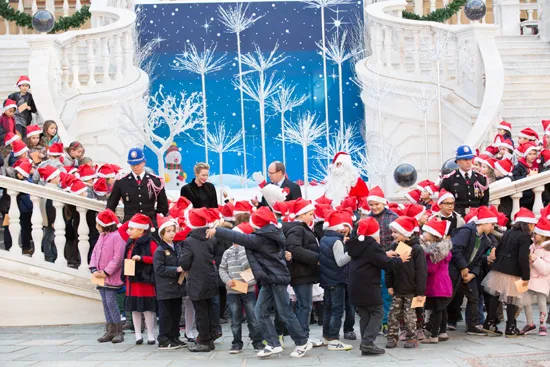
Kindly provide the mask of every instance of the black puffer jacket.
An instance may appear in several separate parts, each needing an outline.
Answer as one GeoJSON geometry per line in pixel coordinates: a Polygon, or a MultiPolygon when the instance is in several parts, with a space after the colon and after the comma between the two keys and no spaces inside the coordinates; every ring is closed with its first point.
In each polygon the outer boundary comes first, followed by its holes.
{"type": "Polygon", "coordinates": [[[529,256],[530,252],[531,238],[530,234],[519,229],[513,228],[505,232],[496,250],[496,259],[492,265],[491,270],[497,271],[502,273],[516,276],[520,276],[524,280],[530,280],[529,256]]]}
{"type": "Polygon", "coordinates": [[[153,263],[154,268],[157,299],[160,300],[174,299],[182,297],[181,287],[178,282],[180,273],[176,272],[179,265],[178,256],[182,249],[176,243],[173,249],[166,242],[161,241],[155,252],[153,263]]]}
{"type": "MultiPolygon", "coordinates": [[[[419,239],[415,237],[404,243],[412,247],[411,258],[407,263],[403,263],[394,267],[392,270],[387,271],[386,276],[386,284],[388,288],[393,288],[396,295],[405,295],[424,296],[426,290],[427,274],[427,265],[424,251],[419,243],[419,239]]],[[[399,244],[394,242],[391,246],[391,250],[395,250],[399,244]]]]}
{"type": "Polygon", "coordinates": [[[208,299],[218,295],[218,274],[214,259],[214,250],[216,239],[206,239],[206,228],[201,228],[192,230],[181,244],[180,266],[188,273],[186,280],[186,287],[188,296],[193,301],[208,299]]]}
{"type": "Polygon", "coordinates": [[[224,228],[218,228],[216,231],[216,238],[227,240],[245,247],[248,260],[255,278],[260,285],[286,285],[290,284],[291,276],[284,257],[285,243],[285,238],[281,230],[271,223],[248,235],[224,228]]]}
{"type": "Polygon", "coordinates": [[[292,253],[292,261],[289,266],[291,274],[291,285],[295,285],[315,283],[319,283],[319,245],[315,235],[305,222],[287,222],[283,223],[283,232],[286,238],[286,250],[292,253]]]}

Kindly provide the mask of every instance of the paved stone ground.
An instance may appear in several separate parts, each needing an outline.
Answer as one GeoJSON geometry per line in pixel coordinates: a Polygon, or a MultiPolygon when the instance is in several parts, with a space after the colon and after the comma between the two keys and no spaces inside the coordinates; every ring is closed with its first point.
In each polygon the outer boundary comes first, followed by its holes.
{"type": "MultiPolygon", "coordinates": [[[[408,350],[402,348],[402,343],[397,349],[387,350],[386,355],[369,357],[360,355],[359,341],[350,342],[355,348],[350,352],[329,352],[325,347],[315,348],[302,359],[293,359],[288,357],[294,346],[289,337],[285,337],[286,346],[282,356],[264,360],[257,359],[251,346],[246,342],[243,353],[229,356],[228,352],[232,338],[228,324],[223,324],[223,337],[217,341],[215,351],[208,353],[191,353],[184,349],[172,351],[159,351],[156,346],[142,345],[135,345],[134,333],[127,333],[125,342],[120,344],[98,343],[95,339],[102,334],[102,325],[83,325],[48,327],[24,327],[0,328],[0,366],[12,367],[29,366],[65,366],[69,367],[116,366],[132,367],[189,366],[211,367],[216,366],[232,367],[277,366],[341,366],[345,365],[446,367],[450,366],[473,367],[511,366],[516,367],[550,367],[550,337],[540,337],[536,335],[513,339],[469,336],[463,332],[465,326],[459,323],[459,330],[449,333],[452,340],[436,345],[420,345],[418,349],[408,350]]],[[[320,337],[322,331],[316,324],[311,331],[312,337],[320,337]]],[[[384,346],[386,339],[380,336],[375,343],[380,346],[384,346]]]]}

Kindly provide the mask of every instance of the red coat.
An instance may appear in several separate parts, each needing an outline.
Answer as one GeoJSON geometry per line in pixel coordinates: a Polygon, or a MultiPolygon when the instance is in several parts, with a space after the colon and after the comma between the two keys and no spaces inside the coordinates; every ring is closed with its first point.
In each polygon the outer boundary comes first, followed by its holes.
{"type": "MultiPolygon", "coordinates": [[[[131,279],[135,277],[126,276],[126,296],[143,297],[156,297],[155,285],[152,283],[136,282],[131,279]]],[[[141,262],[150,266],[153,267],[153,257],[157,247],[155,240],[151,240],[149,246],[150,253],[149,251],[150,256],[141,256],[141,262]]],[[[135,240],[131,245],[127,245],[126,249],[125,259],[131,259],[135,244],[135,240]]],[[[138,271],[136,266],[136,276],[138,271]]]]}
{"type": "Polygon", "coordinates": [[[0,123],[1,125],[4,129],[5,130],[4,134],[6,134],[10,132],[16,134],[15,124],[15,120],[13,118],[9,117],[5,114],[1,114],[3,115],[0,118],[0,123]]]}

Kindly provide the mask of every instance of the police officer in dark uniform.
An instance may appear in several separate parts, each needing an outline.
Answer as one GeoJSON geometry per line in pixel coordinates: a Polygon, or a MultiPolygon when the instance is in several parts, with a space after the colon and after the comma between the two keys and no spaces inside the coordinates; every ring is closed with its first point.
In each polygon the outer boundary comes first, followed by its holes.
{"type": "Polygon", "coordinates": [[[112,191],[107,203],[107,208],[115,211],[121,198],[124,205],[124,215],[123,222],[130,220],[133,215],[137,213],[141,213],[150,217],[156,228],[156,213],[167,215],[169,207],[167,198],[164,187],[164,181],[159,177],[145,172],[145,159],[143,150],[139,148],[131,148],[128,154],[128,163],[131,167],[131,172],[115,181],[112,191]]]}
{"type": "Polygon", "coordinates": [[[459,169],[454,171],[444,177],[439,187],[451,193],[455,198],[455,211],[461,215],[465,216],[470,207],[488,206],[489,202],[489,191],[486,176],[476,172],[472,169],[474,154],[471,147],[466,145],[462,145],[457,148],[456,159],[459,169]]]}

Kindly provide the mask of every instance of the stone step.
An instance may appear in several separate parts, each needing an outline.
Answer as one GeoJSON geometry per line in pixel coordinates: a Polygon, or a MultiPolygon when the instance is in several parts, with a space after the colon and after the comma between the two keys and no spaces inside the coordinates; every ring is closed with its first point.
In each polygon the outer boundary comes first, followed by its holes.
{"type": "Polygon", "coordinates": [[[525,76],[536,76],[534,77],[543,76],[550,76],[550,66],[544,65],[538,66],[534,65],[530,66],[513,67],[509,67],[505,65],[504,68],[504,76],[514,76],[518,75],[525,76]]]}
{"type": "Polygon", "coordinates": [[[520,42],[532,40],[536,40],[539,41],[539,40],[538,36],[534,35],[523,35],[521,36],[496,36],[495,39],[498,42],[520,42]]]}
{"type": "Polygon", "coordinates": [[[504,80],[505,84],[509,82],[524,83],[550,83],[550,73],[545,73],[547,74],[542,73],[538,74],[528,73],[523,74],[517,73],[507,73],[505,69],[505,73],[504,80]]]}
{"type": "Polygon", "coordinates": [[[501,56],[510,56],[514,55],[519,57],[523,57],[524,55],[529,54],[545,55],[550,54],[550,47],[546,46],[536,46],[528,48],[528,52],[526,52],[526,48],[499,48],[499,53],[500,51],[501,56]]]}
{"type": "Polygon", "coordinates": [[[503,111],[503,116],[508,116],[525,119],[539,119],[539,124],[541,117],[545,119],[550,118],[550,105],[542,106],[524,105],[522,106],[516,106],[508,107],[504,106],[503,111]]]}
{"type": "Polygon", "coordinates": [[[519,107],[526,105],[539,107],[543,107],[550,106],[550,94],[546,94],[546,98],[543,93],[542,98],[540,92],[538,97],[525,97],[509,98],[505,95],[502,101],[504,108],[519,107]]]}
{"type": "MultiPolygon", "coordinates": [[[[545,96],[550,96],[550,86],[542,83],[538,85],[535,85],[524,87],[523,83],[516,86],[512,86],[507,83],[504,90],[503,99],[517,99],[515,98],[526,100],[524,99],[547,97],[545,96]]],[[[550,97],[546,98],[550,100],[550,97]]]]}
{"type": "Polygon", "coordinates": [[[527,53],[515,55],[501,55],[501,59],[505,67],[511,65],[522,65],[535,62],[550,62],[550,51],[547,53],[527,53]]]}
{"type": "Polygon", "coordinates": [[[549,69],[550,67],[550,59],[548,60],[517,60],[505,62],[503,63],[505,74],[507,70],[517,70],[523,73],[524,69],[538,69],[542,68],[549,69]]]}

